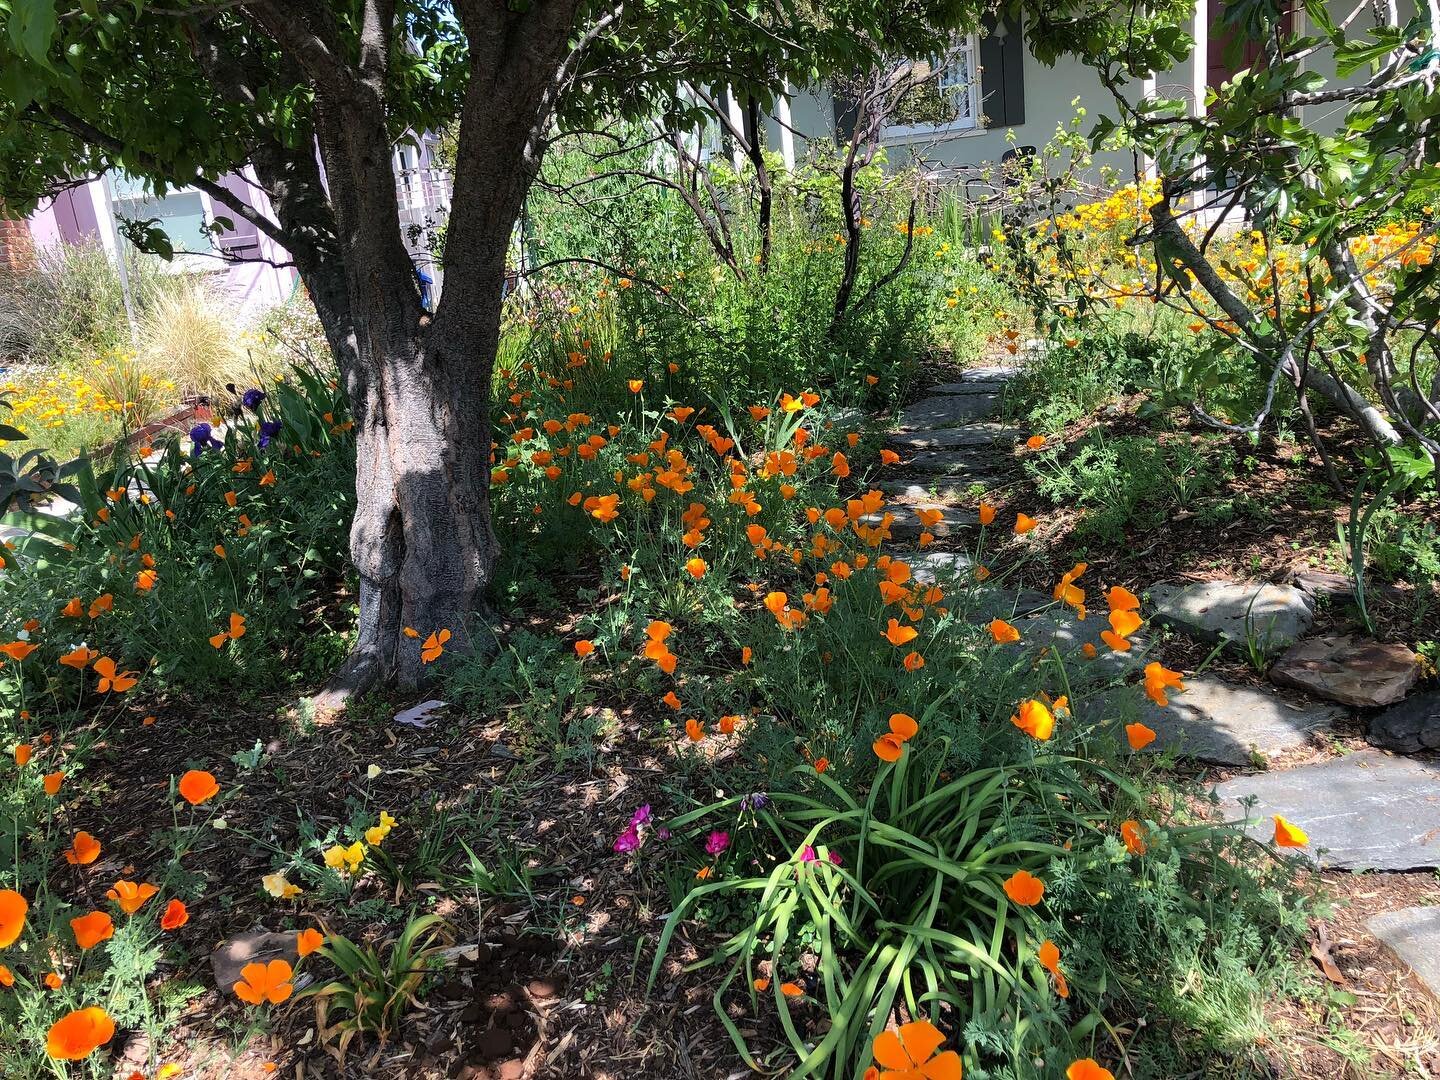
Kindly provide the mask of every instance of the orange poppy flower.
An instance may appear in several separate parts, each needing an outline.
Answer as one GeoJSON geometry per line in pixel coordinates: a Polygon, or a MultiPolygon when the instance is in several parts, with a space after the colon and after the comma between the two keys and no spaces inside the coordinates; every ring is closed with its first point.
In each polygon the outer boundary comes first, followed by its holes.
{"type": "Polygon", "coordinates": [[[822,756],[814,761],[813,766],[817,774],[822,774],[828,770],[830,763],[828,757],[822,756]]]}
{"type": "Polygon", "coordinates": [[[19,937],[24,928],[28,911],[28,903],[19,892],[9,889],[0,889],[0,948],[5,948],[13,944],[19,937]]]}
{"type": "Polygon", "coordinates": [[[54,991],[58,991],[64,985],[65,977],[53,970],[46,974],[42,980],[48,989],[54,991]]]}
{"type": "Polygon", "coordinates": [[[84,613],[84,606],[78,596],[70,599],[61,609],[60,614],[65,617],[78,618],[84,613]]]}
{"type": "Polygon", "coordinates": [[[574,650],[577,656],[583,659],[593,653],[595,649],[595,645],[592,641],[583,639],[574,643],[574,650]]]}
{"type": "Polygon", "coordinates": [[[1033,906],[1039,903],[1043,896],[1045,889],[1043,881],[1024,869],[1015,871],[1003,884],[1003,889],[1012,902],[1020,906],[1033,906]]]}
{"type": "Polygon", "coordinates": [[[1067,1068],[1066,1075],[1067,1080],[1114,1080],[1113,1074],[1108,1070],[1102,1067],[1093,1059],[1086,1058],[1075,1061],[1067,1068]]]}
{"type": "Polygon", "coordinates": [[[925,658],[918,652],[913,650],[904,657],[903,664],[906,671],[913,672],[917,671],[925,666],[925,658]]]}
{"type": "Polygon", "coordinates": [[[78,946],[81,950],[88,950],[103,941],[112,938],[114,931],[113,920],[108,913],[101,911],[95,911],[73,918],[69,921],[78,946]]]}
{"type": "Polygon", "coordinates": [[[325,943],[325,935],[315,928],[306,928],[297,934],[296,945],[297,953],[301,959],[320,949],[325,943]]]}
{"type": "Polygon", "coordinates": [[[666,693],[666,695],[660,700],[673,710],[678,711],[682,708],[682,703],[673,689],[666,693]]]}
{"type": "Polygon", "coordinates": [[[229,617],[227,634],[233,640],[237,640],[245,635],[246,631],[246,620],[245,616],[232,612],[229,617]]]}
{"type": "Polygon", "coordinates": [[[850,467],[847,458],[842,452],[836,451],[833,456],[832,461],[832,470],[837,477],[842,479],[847,478],[850,474],[850,467]]]}
{"type": "Polygon", "coordinates": [[[1054,716],[1049,707],[1042,700],[1030,699],[1020,703],[1016,714],[1012,716],[1012,723],[1031,737],[1041,741],[1048,741],[1053,734],[1054,724],[1054,716]]]}
{"type": "Polygon", "coordinates": [[[901,626],[895,618],[890,618],[886,629],[882,635],[894,646],[899,647],[907,644],[915,639],[919,632],[912,627],[901,626]]]}
{"type": "Polygon", "coordinates": [[[15,982],[15,977],[8,967],[0,963],[0,987],[12,988],[15,982]]]}
{"type": "Polygon", "coordinates": [[[57,771],[44,775],[43,780],[44,789],[47,795],[52,797],[57,795],[65,778],[65,771],[57,771]]]}
{"type": "Polygon", "coordinates": [[[688,718],[685,724],[685,728],[687,736],[692,742],[701,742],[705,737],[705,728],[703,723],[696,718],[688,718]]]}
{"type": "Polygon", "coordinates": [[[18,640],[0,646],[0,653],[5,655],[18,662],[22,661],[38,647],[27,641],[18,640]]]}
{"type": "Polygon", "coordinates": [[[107,898],[117,903],[126,914],[133,914],[159,891],[156,886],[146,883],[138,883],[122,879],[115,882],[114,886],[106,892],[107,898]]]}
{"type": "Polygon", "coordinates": [[[117,693],[123,693],[134,687],[138,683],[137,672],[133,671],[122,672],[118,671],[116,662],[111,658],[103,656],[93,661],[93,669],[99,677],[97,691],[104,693],[112,690],[117,693]]]}
{"type": "Polygon", "coordinates": [[[1139,822],[1133,819],[1128,819],[1121,824],[1121,835],[1128,852],[1133,855],[1142,855],[1149,849],[1145,839],[1145,829],[1139,822]]]}
{"type": "Polygon", "coordinates": [[[1021,637],[1019,630],[1014,626],[1002,619],[996,618],[988,626],[993,639],[998,644],[1002,644],[1018,642],[1021,637]]]}
{"type": "Polygon", "coordinates": [[[748,646],[742,646],[741,655],[742,665],[748,665],[751,663],[753,656],[753,651],[751,647],[747,645],[748,646]]]}
{"type": "Polygon", "coordinates": [[[443,653],[445,644],[451,639],[451,632],[448,628],[430,632],[422,644],[421,653],[422,663],[427,664],[439,659],[443,653]]]}
{"type": "Polygon", "coordinates": [[[1062,998],[1068,998],[1069,994],[1068,984],[1059,966],[1060,956],[1060,951],[1053,941],[1046,939],[1040,946],[1037,952],[1037,957],[1042,966],[1054,977],[1056,984],[1056,992],[1062,998]]]}
{"type": "Polygon", "coordinates": [[[1279,815],[1274,815],[1274,842],[1278,847],[1291,848],[1306,846],[1309,842],[1308,835],[1300,828],[1279,815]]]}
{"type": "Polygon", "coordinates": [[[144,569],[137,574],[135,585],[136,591],[147,592],[153,589],[158,582],[158,573],[152,569],[144,569]]]}
{"type": "Polygon", "coordinates": [[[166,931],[172,931],[183,927],[188,921],[189,917],[188,910],[185,904],[177,898],[172,898],[167,905],[160,919],[160,927],[166,931]]]}
{"type": "Polygon", "coordinates": [[[953,1050],[935,1054],[944,1042],[944,1037],[930,1020],[921,1019],[901,1026],[898,1032],[884,1031],[877,1035],[872,1046],[873,1059],[885,1070],[878,1074],[881,1080],[962,1080],[962,1065],[959,1057],[953,1050]]]}
{"type": "Polygon", "coordinates": [[[98,1006],[89,1006],[69,1013],[57,1020],[47,1032],[46,1051],[49,1057],[58,1060],[83,1060],[101,1046],[110,1042],[115,1033],[115,1023],[104,1009],[98,1006]]]}
{"type": "Polygon", "coordinates": [[[113,594],[105,593],[93,601],[90,605],[88,610],[88,614],[91,619],[97,618],[100,614],[112,611],[114,599],[113,594]]]}
{"type": "Polygon", "coordinates": [[[1026,443],[1027,447],[1031,449],[1038,449],[1043,447],[1046,443],[1046,437],[1038,433],[1027,438],[1026,443]]]}
{"type": "Polygon", "coordinates": [[[982,526],[987,526],[993,523],[996,515],[996,508],[986,502],[982,501],[979,506],[978,511],[979,521],[982,526]]]}
{"type": "Polygon", "coordinates": [[[1150,662],[1144,670],[1144,687],[1146,695],[1158,705],[1163,707],[1168,706],[1167,687],[1183,692],[1184,688],[1181,673],[1165,668],[1158,662],[1150,662]]]}
{"type": "Polygon", "coordinates": [[[1133,751],[1141,750],[1156,739],[1157,733],[1146,725],[1142,723],[1137,722],[1125,725],[1125,731],[1129,747],[1133,751]]]}
{"type": "Polygon", "coordinates": [[[226,550],[223,544],[217,542],[212,549],[213,553],[219,558],[223,560],[227,558],[226,550]]]}
{"type": "Polygon", "coordinates": [[[70,667],[76,670],[84,670],[98,653],[82,645],[60,657],[59,664],[70,667]]]}
{"type": "Polygon", "coordinates": [[[638,394],[643,388],[645,382],[641,379],[631,379],[627,381],[627,385],[630,392],[638,394]]]}
{"type": "Polygon", "coordinates": [[[705,560],[699,557],[692,557],[685,562],[684,566],[685,570],[693,578],[698,580],[704,577],[708,569],[708,565],[705,560]]]}
{"type": "Polygon", "coordinates": [[[290,982],[293,972],[291,965],[283,960],[277,959],[266,963],[254,963],[244,966],[241,971],[241,980],[233,984],[232,989],[241,1000],[253,1005],[265,1003],[278,1004],[289,998],[294,988],[290,982]]]}
{"type": "Polygon", "coordinates": [[[33,747],[27,743],[21,743],[14,748],[13,755],[15,762],[18,767],[22,767],[28,764],[33,755],[33,747]]]}
{"type": "Polygon", "coordinates": [[[90,833],[83,831],[78,831],[74,835],[70,849],[64,851],[64,856],[71,865],[87,865],[96,861],[101,851],[101,844],[90,833]]]}
{"type": "Polygon", "coordinates": [[[882,465],[890,465],[898,463],[901,459],[898,453],[889,449],[881,449],[879,457],[882,465]]]}
{"type": "Polygon", "coordinates": [[[273,470],[267,470],[267,472],[258,480],[259,486],[273,486],[276,482],[276,476],[273,470]]]}
{"type": "Polygon", "coordinates": [[[1037,520],[1022,513],[1017,513],[1017,517],[1013,528],[1016,535],[1023,535],[1033,530],[1038,524],[1037,520]]]}
{"type": "Polygon", "coordinates": [[[1114,586],[1106,592],[1107,604],[1112,612],[1121,611],[1136,611],[1140,605],[1139,599],[1130,591],[1120,586],[1114,586]]]}
{"type": "Polygon", "coordinates": [[[178,784],[178,790],[183,799],[193,806],[202,804],[216,795],[220,790],[214,774],[201,770],[189,770],[181,778],[178,784]]]}

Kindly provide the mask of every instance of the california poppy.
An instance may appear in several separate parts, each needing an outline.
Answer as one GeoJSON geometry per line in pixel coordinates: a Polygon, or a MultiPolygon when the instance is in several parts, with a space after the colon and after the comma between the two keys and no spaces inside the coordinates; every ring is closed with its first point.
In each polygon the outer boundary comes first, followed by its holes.
{"type": "Polygon", "coordinates": [[[944,1042],[944,1037],[930,1020],[921,1019],[900,1026],[898,1033],[886,1030],[876,1036],[872,1048],[874,1059],[885,1071],[879,1074],[882,1080],[962,1080],[962,1066],[960,1058],[954,1051],[936,1052],[944,1042]]]}
{"type": "Polygon", "coordinates": [[[33,755],[33,747],[27,743],[21,743],[14,748],[13,757],[17,766],[22,767],[28,764],[33,755]]]}
{"type": "Polygon", "coordinates": [[[1016,714],[1012,716],[1012,723],[1031,737],[1041,741],[1046,741],[1052,737],[1054,726],[1054,716],[1049,707],[1042,700],[1030,699],[1020,703],[1016,714]]]}
{"type": "Polygon", "coordinates": [[[343,869],[352,874],[357,871],[365,856],[363,845],[357,841],[347,847],[343,845],[337,844],[325,850],[323,857],[325,864],[330,868],[338,871],[343,869]]]}
{"type": "Polygon", "coordinates": [[[113,920],[108,913],[101,911],[95,911],[73,918],[69,921],[78,946],[81,950],[88,950],[103,941],[111,938],[114,933],[113,920]]]}
{"type": "Polygon", "coordinates": [[[898,463],[901,459],[898,453],[889,449],[882,449],[879,454],[881,465],[889,465],[898,463]]]}
{"type": "Polygon", "coordinates": [[[577,656],[583,659],[593,653],[595,649],[595,645],[591,640],[582,640],[576,642],[574,646],[574,650],[577,656]]]}
{"type": "Polygon", "coordinates": [[[1133,751],[1139,751],[1154,741],[1157,736],[1156,732],[1143,723],[1136,722],[1125,726],[1125,731],[1129,747],[1133,751]]]}
{"type": "Polygon", "coordinates": [[[15,977],[8,967],[0,963],[0,987],[8,988],[13,987],[15,981],[15,977]]]}
{"type": "Polygon", "coordinates": [[[325,941],[325,936],[319,931],[313,928],[306,928],[297,934],[296,947],[299,958],[304,958],[322,947],[325,941]]]}
{"type": "Polygon", "coordinates": [[[682,708],[682,703],[678,696],[674,690],[669,690],[661,700],[673,710],[678,711],[682,708]]]}
{"type": "Polygon", "coordinates": [[[1274,815],[1274,843],[1279,847],[1290,848],[1306,846],[1309,842],[1308,836],[1303,830],[1280,815],[1274,815]]]}
{"type": "Polygon", "coordinates": [[[81,1060],[112,1039],[115,1033],[115,1024],[107,1012],[99,1006],[89,1006],[69,1013],[57,1020],[50,1028],[47,1035],[46,1051],[51,1058],[59,1060],[81,1060]]]}
{"type": "Polygon", "coordinates": [[[705,728],[703,723],[696,718],[693,717],[686,720],[685,728],[687,736],[691,741],[697,743],[701,741],[705,738],[705,728]]]}
{"type": "Polygon", "coordinates": [[[987,526],[993,523],[996,515],[996,508],[986,502],[982,501],[979,506],[978,511],[979,522],[983,526],[987,526]]]}
{"type": "Polygon", "coordinates": [[[1136,820],[1129,819],[1121,823],[1121,832],[1122,838],[1128,852],[1133,855],[1143,855],[1149,849],[1145,839],[1145,828],[1136,820]]]}
{"type": "Polygon", "coordinates": [[[994,641],[998,644],[1002,644],[1018,642],[1021,637],[1019,630],[1011,624],[1000,618],[995,618],[989,625],[989,630],[994,641]]]}
{"type": "Polygon", "coordinates": [[[1146,695],[1158,705],[1164,707],[1168,705],[1167,688],[1183,691],[1184,686],[1181,680],[1181,673],[1165,668],[1158,662],[1151,661],[1144,669],[1144,687],[1146,695]]]}
{"type": "Polygon", "coordinates": [[[178,784],[178,790],[183,799],[193,806],[202,804],[215,796],[219,791],[218,783],[212,773],[201,770],[189,770],[181,778],[178,784]]]}
{"type": "Polygon", "coordinates": [[[87,865],[94,862],[99,857],[101,850],[101,844],[90,833],[83,831],[79,831],[74,834],[71,847],[64,852],[64,856],[71,865],[87,865]]]}
{"type": "Polygon", "coordinates": [[[1038,449],[1043,447],[1047,441],[1044,435],[1036,434],[1031,436],[1026,440],[1026,444],[1029,449],[1038,449]]]}
{"type": "Polygon", "coordinates": [[[294,986],[289,982],[294,972],[290,964],[283,959],[275,959],[267,963],[254,963],[244,966],[241,971],[241,980],[234,983],[232,989],[241,1000],[254,1005],[265,1003],[278,1004],[289,998],[294,986]]]}
{"type": "Polygon", "coordinates": [[[1039,903],[1043,896],[1045,889],[1043,881],[1026,870],[1020,869],[1003,882],[1003,889],[1012,902],[1020,906],[1033,906],[1039,903]]]}
{"type": "Polygon", "coordinates": [[[1060,951],[1053,941],[1047,939],[1039,946],[1037,957],[1042,966],[1054,977],[1056,985],[1056,992],[1062,998],[1068,998],[1069,994],[1068,984],[1059,966],[1060,958],[1060,951]]]}
{"type": "Polygon", "coordinates": [[[912,651],[904,657],[903,664],[905,670],[912,672],[917,671],[924,667],[925,663],[924,657],[918,651],[912,651]]]}
{"type": "Polygon", "coordinates": [[[157,887],[144,882],[138,883],[122,879],[115,882],[114,886],[106,892],[106,896],[119,905],[126,914],[133,914],[159,891],[157,887]]]}
{"type": "Polygon", "coordinates": [[[1017,517],[1014,526],[1014,532],[1018,535],[1023,535],[1033,530],[1038,524],[1037,520],[1022,513],[1017,513],[1017,517]]]}
{"type": "Polygon", "coordinates": [[[172,898],[168,903],[160,919],[160,927],[166,931],[172,931],[183,927],[188,921],[189,917],[186,905],[177,898],[172,898]]]}
{"type": "Polygon", "coordinates": [[[18,640],[0,646],[0,652],[18,662],[23,660],[35,650],[37,646],[27,641],[18,640]]]}
{"type": "Polygon", "coordinates": [[[83,670],[97,655],[94,651],[85,646],[81,645],[63,655],[58,659],[61,665],[70,667],[76,670],[83,670]]]}
{"type": "Polygon", "coordinates": [[[97,689],[102,693],[113,691],[117,693],[123,693],[134,687],[138,683],[137,671],[119,672],[116,661],[109,657],[101,656],[94,661],[93,669],[99,677],[97,689]]]}
{"type": "Polygon", "coordinates": [[[685,562],[684,568],[694,579],[698,580],[704,577],[708,569],[708,565],[704,559],[697,557],[692,557],[685,562]]]}
{"type": "Polygon", "coordinates": [[[422,644],[421,653],[422,663],[428,664],[440,658],[444,651],[444,646],[451,638],[451,632],[448,628],[430,633],[422,644]]]}
{"type": "Polygon", "coordinates": [[[43,782],[44,789],[47,795],[52,797],[57,795],[65,778],[65,774],[62,770],[43,775],[43,782]]]}
{"type": "Polygon", "coordinates": [[[80,598],[78,597],[73,597],[62,607],[60,612],[63,616],[71,618],[79,618],[84,612],[84,607],[80,598]]]}
{"type": "Polygon", "coordinates": [[[1067,1080],[1114,1080],[1113,1074],[1108,1070],[1102,1067],[1093,1059],[1086,1058],[1075,1061],[1067,1068],[1066,1075],[1067,1080]]]}
{"type": "Polygon", "coordinates": [[[28,911],[28,903],[19,892],[9,889],[0,889],[0,948],[5,948],[13,944],[19,937],[24,928],[28,911]]]}
{"type": "Polygon", "coordinates": [[[1114,586],[1106,592],[1107,603],[1111,611],[1132,611],[1137,610],[1140,604],[1139,599],[1133,593],[1121,586],[1114,586]]]}
{"type": "Polygon", "coordinates": [[[912,627],[901,626],[895,618],[890,618],[886,629],[882,634],[892,645],[898,647],[907,644],[915,639],[919,632],[912,627]]]}

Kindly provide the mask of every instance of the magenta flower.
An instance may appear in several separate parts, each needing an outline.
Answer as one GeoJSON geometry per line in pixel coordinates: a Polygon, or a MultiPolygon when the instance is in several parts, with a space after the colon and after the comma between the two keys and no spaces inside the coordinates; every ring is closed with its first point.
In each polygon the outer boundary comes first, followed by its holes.
{"type": "Polygon", "coordinates": [[[804,863],[816,862],[818,857],[813,846],[807,844],[801,848],[799,858],[804,863]]]}
{"type": "Polygon", "coordinates": [[[715,830],[710,833],[705,845],[706,852],[712,856],[718,856],[727,850],[730,845],[730,838],[728,833],[722,830],[715,830]]]}
{"type": "Polygon", "coordinates": [[[637,826],[632,823],[622,832],[616,838],[612,846],[613,850],[618,853],[626,853],[634,851],[640,846],[640,838],[637,826]]]}

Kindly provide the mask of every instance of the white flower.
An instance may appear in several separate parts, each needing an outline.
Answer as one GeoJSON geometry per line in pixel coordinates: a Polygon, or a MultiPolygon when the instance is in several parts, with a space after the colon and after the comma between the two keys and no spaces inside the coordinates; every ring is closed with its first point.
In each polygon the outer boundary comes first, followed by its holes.
{"type": "Polygon", "coordinates": [[[383,771],[379,765],[373,763],[368,766],[366,774],[368,779],[374,780],[380,777],[383,771]]]}

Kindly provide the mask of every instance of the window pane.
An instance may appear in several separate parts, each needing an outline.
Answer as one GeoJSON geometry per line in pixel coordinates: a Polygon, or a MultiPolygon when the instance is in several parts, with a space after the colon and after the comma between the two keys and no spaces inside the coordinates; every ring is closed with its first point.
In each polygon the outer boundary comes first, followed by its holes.
{"type": "Polygon", "coordinates": [[[157,219],[156,226],[165,233],[176,251],[202,252],[210,250],[211,245],[202,231],[206,225],[203,198],[199,192],[172,193],[160,199],[144,197],[115,198],[114,206],[117,218],[136,220],[157,219]]]}

